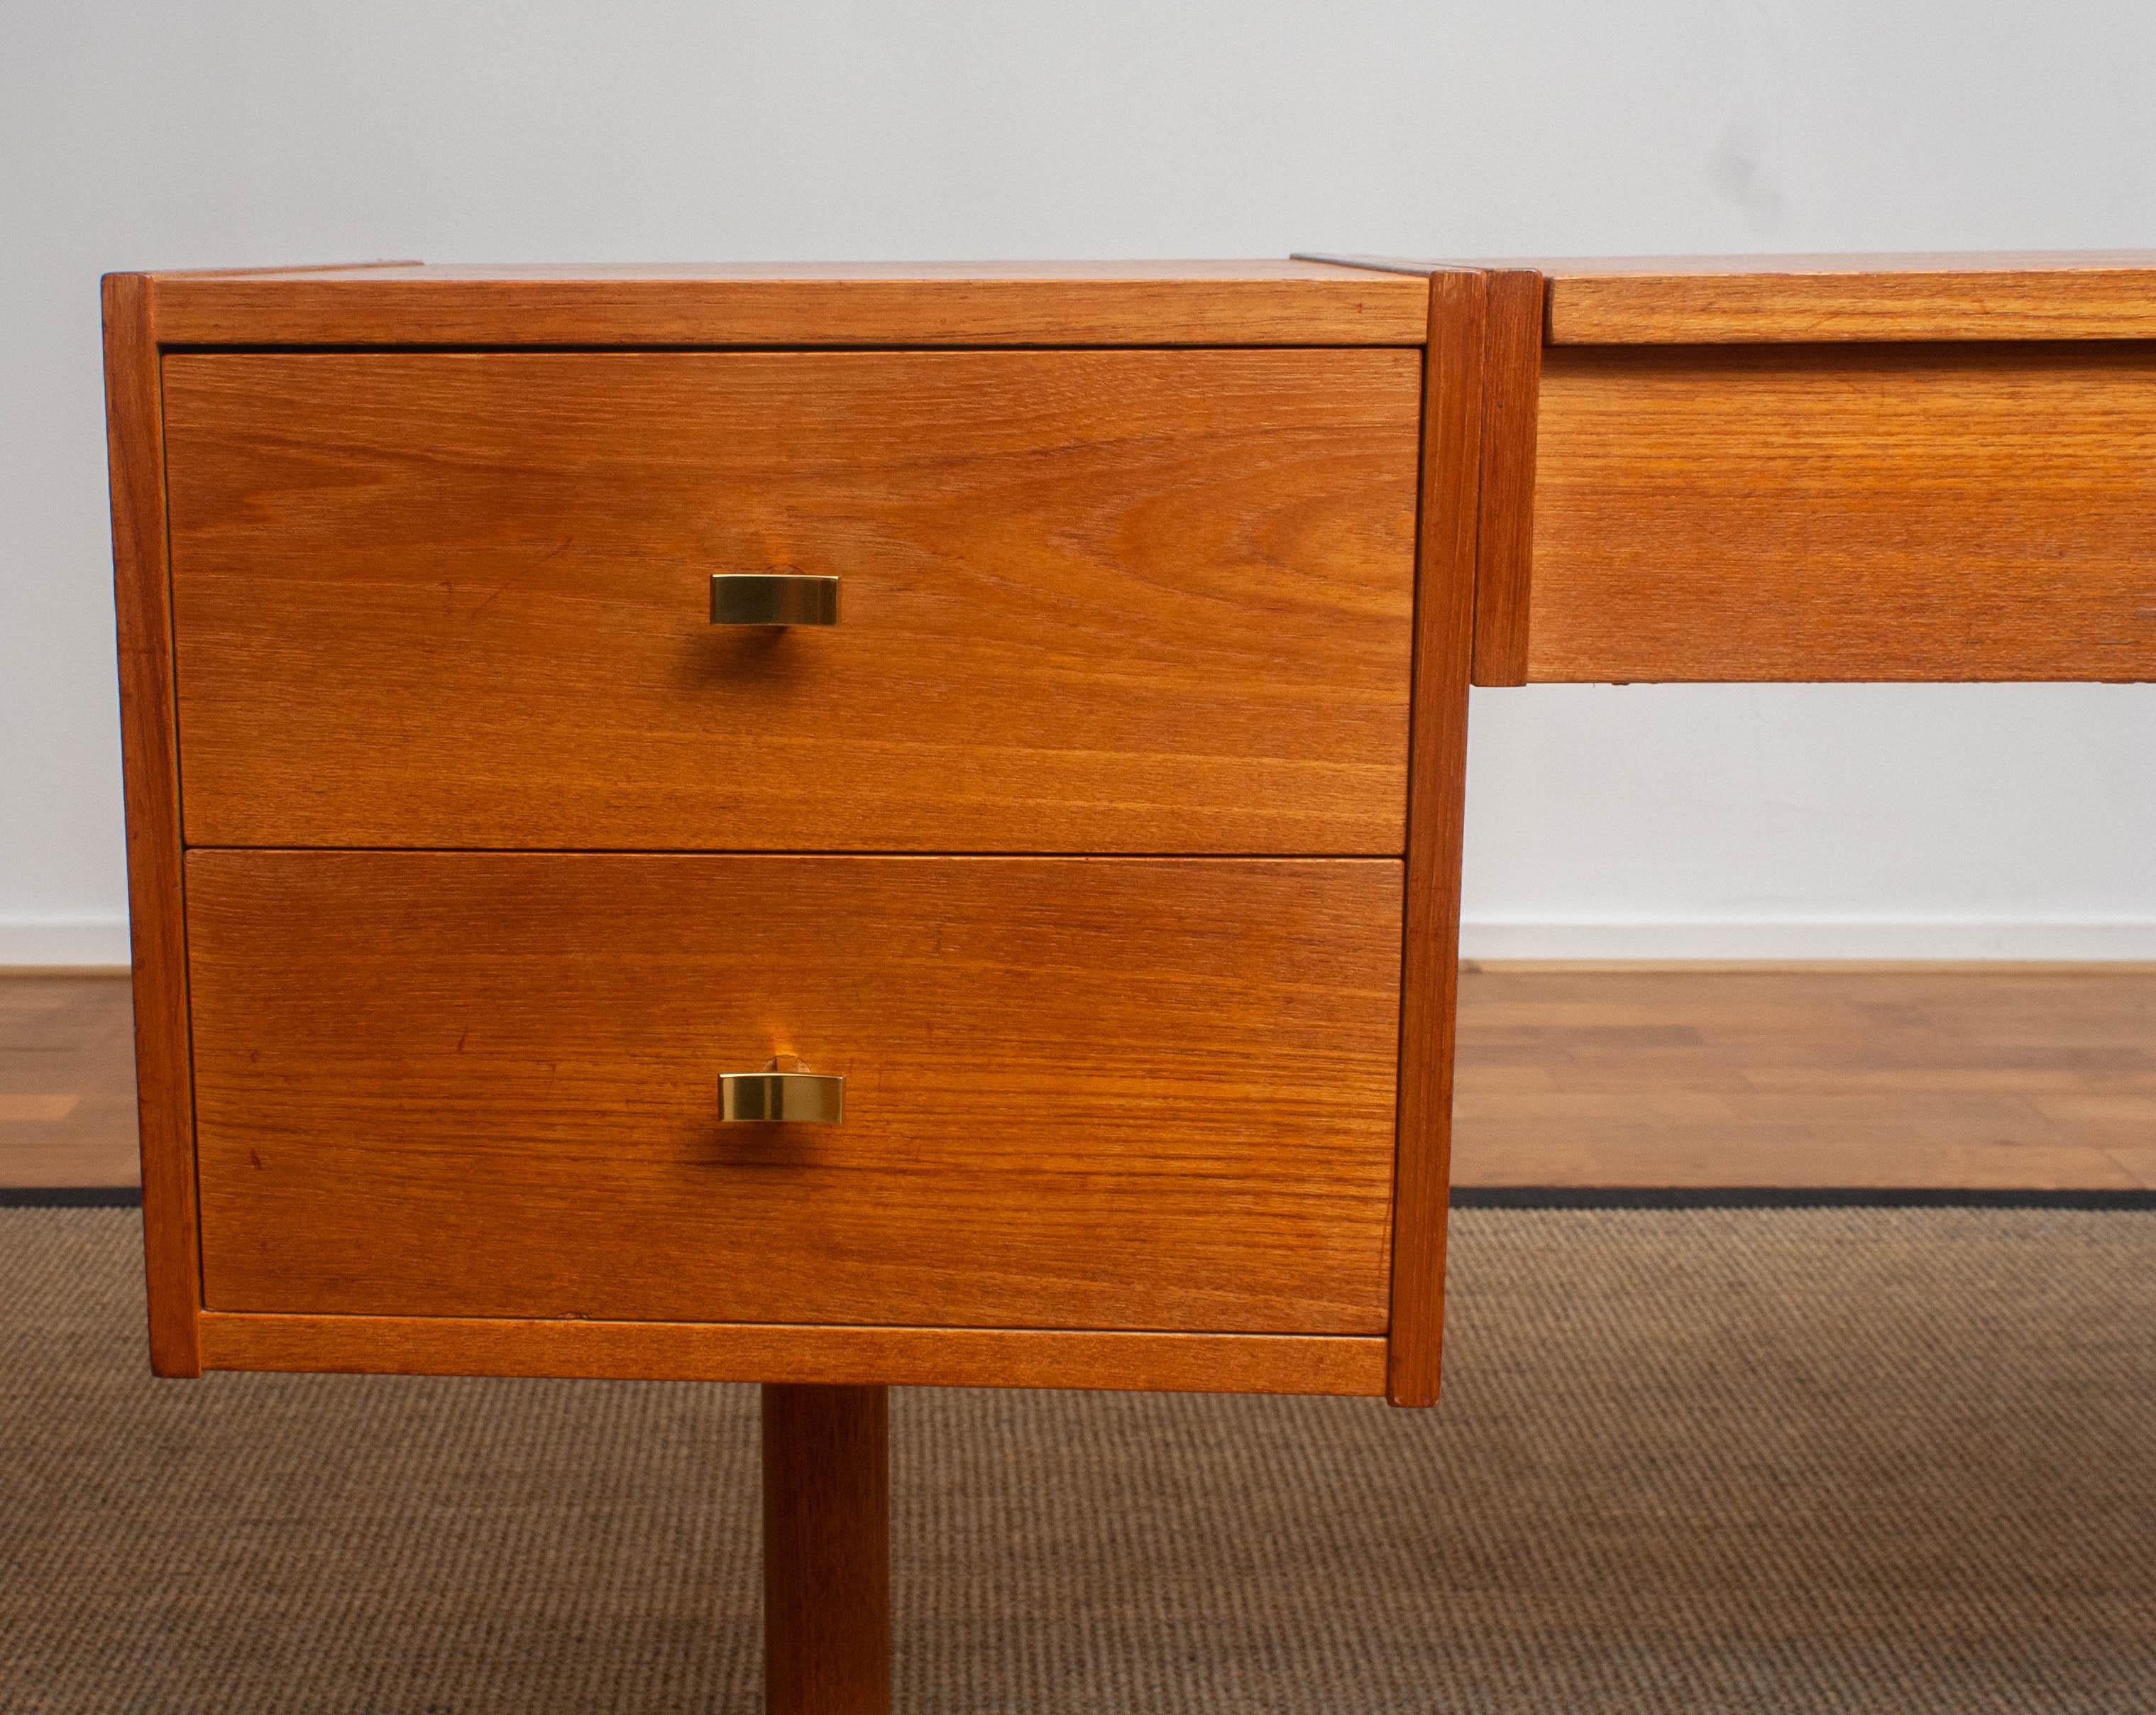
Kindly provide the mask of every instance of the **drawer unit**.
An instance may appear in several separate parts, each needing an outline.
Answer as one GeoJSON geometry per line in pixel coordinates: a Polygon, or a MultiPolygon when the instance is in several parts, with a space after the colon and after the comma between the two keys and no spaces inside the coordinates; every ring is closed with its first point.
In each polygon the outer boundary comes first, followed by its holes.
{"type": "Polygon", "coordinates": [[[187,866],[205,1306],[211,1311],[326,1315],[1382,1334],[1385,1327],[1401,902],[1398,861],[635,855],[196,851],[187,866]],[[757,1071],[780,1055],[844,1081],[839,1124],[722,1121],[720,1075],[757,1071]]]}
{"type": "Polygon", "coordinates": [[[1476,324],[1451,320],[1433,357],[1430,285],[1345,266],[1296,263],[1070,270],[719,270],[577,277],[391,268],[281,275],[114,276],[105,304],[154,1363],[166,1374],[223,1368],[1289,1390],[1435,1398],[1440,1312],[1453,875],[1441,832],[1466,692],[1463,634],[1473,542],[1430,544],[1474,512],[1431,490],[1471,476],[1474,424],[1430,411],[1478,402],[1476,324]],[[836,1111],[753,1117],[776,1077],[845,1081],[836,1111]]]}
{"type": "Polygon", "coordinates": [[[1403,850],[1420,363],[1412,350],[1201,350],[1007,352],[173,354],[162,362],[185,837],[200,845],[1388,854],[1403,850]],[[713,574],[837,580],[835,624],[714,624],[713,574]]]}

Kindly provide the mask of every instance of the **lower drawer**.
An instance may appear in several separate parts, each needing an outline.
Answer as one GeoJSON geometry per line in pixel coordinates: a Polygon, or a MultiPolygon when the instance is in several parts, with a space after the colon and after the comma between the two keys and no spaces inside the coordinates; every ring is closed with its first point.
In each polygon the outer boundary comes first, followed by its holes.
{"type": "Polygon", "coordinates": [[[186,869],[205,1307],[216,1312],[1373,1334],[1385,1328],[1401,922],[1402,867],[1394,860],[1162,860],[510,855],[196,850],[186,869]],[[780,1053],[847,1079],[841,1124],[722,1123],[716,1081],[780,1053]]]}

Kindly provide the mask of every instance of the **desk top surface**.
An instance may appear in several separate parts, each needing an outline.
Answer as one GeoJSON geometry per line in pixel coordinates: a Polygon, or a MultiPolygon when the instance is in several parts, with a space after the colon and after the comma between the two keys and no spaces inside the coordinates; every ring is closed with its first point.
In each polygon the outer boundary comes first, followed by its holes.
{"type": "Polygon", "coordinates": [[[1361,257],[1334,259],[1356,265],[1421,274],[1442,265],[1527,270],[1545,277],[1546,338],[1553,345],[1645,345],[1748,342],[1902,341],[2156,337],[2156,250],[1501,259],[1457,264],[1361,257]]]}
{"type": "Polygon", "coordinates": [[[1429,295],[1421,280],[1394,273],[1281,258],[1256,260],[622,264],[496,267],[392,263],[352,267],[155,274],[149,275],[156,335],[161,344],[809,345],[1420,345],[1426,334],[1429,295]]]}
{"type": "Polygon", "coordinates": [[[166,344],[1420,344],[1426,331],[1427,299],[1420,279],[1438,268],[1527,270],[1543,276],[1546,341],[1559,346],[2156,338],[2156,250],[1428,260],[1346,256],[1250,260],[778,263],[490,266],[404,264],[151,274],[157,337],[166,344]]]}

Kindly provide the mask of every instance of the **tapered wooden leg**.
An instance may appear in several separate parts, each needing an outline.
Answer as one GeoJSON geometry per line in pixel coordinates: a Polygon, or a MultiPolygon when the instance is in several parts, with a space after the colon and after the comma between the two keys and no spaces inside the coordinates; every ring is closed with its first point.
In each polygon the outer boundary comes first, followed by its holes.
{"type": "Polygon", "coordinates": [[[766,1384],[762,1390],[767,1707],[768,1715],[886,1715],[890,1701],[890,1614],[888,1403],[885,1388],[766,1384]]]}

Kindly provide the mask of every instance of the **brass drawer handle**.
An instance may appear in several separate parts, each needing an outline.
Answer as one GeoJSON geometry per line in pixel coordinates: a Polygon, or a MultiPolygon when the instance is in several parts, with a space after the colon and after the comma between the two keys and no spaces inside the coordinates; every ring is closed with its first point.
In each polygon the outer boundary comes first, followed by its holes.
{"type": "Polygon", "coordinates": [[[721,1121],[726,1122],[843,1123],[844,1076],[814,1074],[793,1056],[775,1056],[759,1072],[721,1074],[719,1078],[721,1121]]]}
{"type": "Polygon", "coordinates": [[[710,621],[714,625],[766,627],[803,625],[834,626],[839,622],[839,577],[786,573],[755,573],[752,574],[713,574],[711,578],[710,621]]]}

